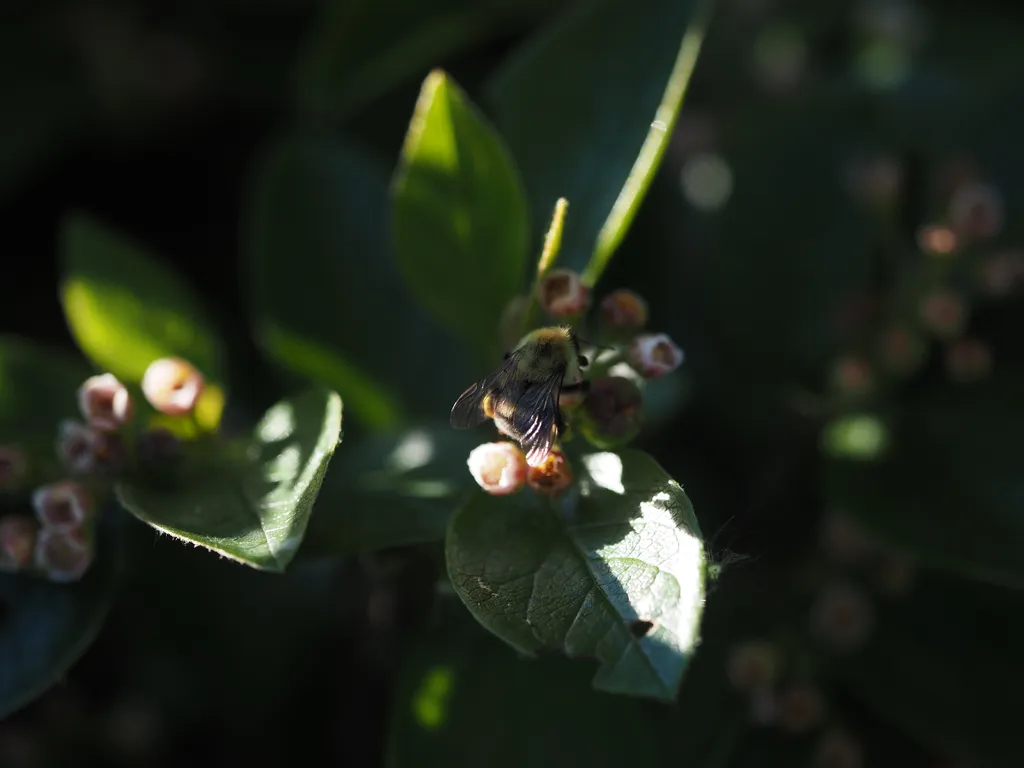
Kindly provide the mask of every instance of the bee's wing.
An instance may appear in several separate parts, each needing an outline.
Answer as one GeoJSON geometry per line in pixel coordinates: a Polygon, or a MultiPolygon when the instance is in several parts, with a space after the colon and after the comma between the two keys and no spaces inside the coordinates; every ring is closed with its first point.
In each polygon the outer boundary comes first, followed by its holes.
{"type": "Polygon", "coordinates": [[[462,393],[453,406],[450,416],[450,423],[453,428],[460,429],[468,429],[479,425],[489,418],[483,407],[485,397],[495,391],[507,387],[512,374],[516,369],[520,353],[514,353],[508,357],[500,368],[476,382],[462,393]]]}
{"type": "Polygon", "coordinates": [[[511,425],[519,436],[519,441],[526,453],[527,462],[532,466],[539,466],[547,457],[557,437],[559,425],[559,413],[558,398],[563,374],[559,371],[555,375],[524,389],[520,392],[510,419],[511,425]]]}

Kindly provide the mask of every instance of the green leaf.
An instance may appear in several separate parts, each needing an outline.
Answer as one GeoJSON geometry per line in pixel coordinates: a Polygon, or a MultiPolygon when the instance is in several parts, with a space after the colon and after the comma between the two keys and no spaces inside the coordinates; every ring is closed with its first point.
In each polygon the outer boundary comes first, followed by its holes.
{"type": "Polygon", "coordinates": [[[23,574],[0,574],[0,604],[3,610],[3,619],[0,623],[0,718],[6,717],[38,697],[59,681],[92,644],[105,620],[120,585],[124,564],[121,546],[121,511],[111,507],[97,525],[95,561],[80,581],[72,584],[59,584],[23,574]]]}
{"type": "MultiPolygon", "coordinates": [[[[888,417],[878,416],[874,427],[884,433],[879,451],[864,453],[843,443],[827,442],[824,449],[825,491],[830,504],[854,516],[869,532],[926,563],[978,579],[1024,588],[1024,566],[1019,555],[1024,547],[1024,517],[1021,513],[1024,485],[1019,458],[1020,435],[1024,432],[1024,372],[1007,370],[987,380],[969,385],[952,385],[916,398],[888,417]]],[[[845,434],[843,429],[833,428],[827,434],[845,434]]]]}
{"type": "Polygon", "coordinates": [[[428,4],[413,0],[355,0],[351,2],[324,4],[309,37],[305,42],[292,79],[297,103],[305,111],[334,123],[352,114],[376,98],[436,63],[498,34],[508,34],[514,27],[550,11],[550,0],[502,0],[481,4],[473,0],[441,0],[428,4]]]}
{"type": "Polygon", "coordinates": [[[56,438],[58,423],[63,419],[80,418],[76,390],[92,372],[83,359],[56,348],[36,343],[16,336],[0,335],[0,432],[4,439],[33,435],[47,435],[56,438]]]}
{"type": "Polygon", "coordinates": [[[509,300],[523,288],[527,250],[528,219],[525,196],[516,170],[499,136],[446,74],[436,69],[424,81],[393,184],[393,235],[399,262],[414,296],[448,329],[489,351],[497,342],[500,317],[509,300]]]}
{"type": "Polygon", "coordinates": [[[533,221],[546,221],[559,196],[570,201],[560,265],[581,271],[594,256],[586,278],[593,284],[627,231],[658,166],[674,124],[699,51],[711,4],[700,0],[601,0],[584,4],[526,44],[494,77],[488,90],[499,132],[505,137],[526,183],[533,221]]]}
{"type": "Polygon", "coordinates": [[[149,364],[156,359],[168,356],[179,356],[189,360],[212,382],[224,383],[224,344],[207,317],[198,297],[175,271],[146,252],[141,246],[85,214],[73,214],[65,220],[61,232],[62,268],[61,294],[68,325],[80,348],[99,368],[112,373],[127,382],[139,383],[149,364]]]}
{"type": "Polygon", "coordinates": [[[375,551],[392,547],[443,541],[452,513],[468,492],[477,487],[467,467],[467,458],[471,450],[486,439],[482,433],[454,430],[445,424],[372,435],[354,444],[335,460],[321,490],[319,513],[312,518],[300,556],[320,556],[375,551]]]}
{"type": "Polygon", "coordinates": [[[396,682],[386,764],[392,768],[423,765],[516,767],[527,765],[537,754],[545,755],[545,763],[599,766],[636,765],[727,766],[749,728],[749,701],[732,688],[726,677],[726,655],[737,642],[759,636],[778,621],[778,612],[766,609],[764,573],[756,568],[741,568],[718,581],[702,621],[702,637],[673,708],[634,698],[611,696],[590,690],[586,683],[593,666],[552,656],[535,659],[524,658],[471,624],[461,607],[443,601],[425,631],[411,642],[396,682]],[[528,738],[508,739],[508,733],[528,734],[528,738]]]}
{"type": "Polygon", "coordinates": [[[595,656],[601,665],[592,683],[599,690],[673,701],[698,638],[705,591],[706,561],[698,524],[687,494],[649,456],[635,451],[590,454],[578,460],[579,493],[569,495],[557,506],[526,490],[512,497],[495,497],[478,493],[454,515],[445,544],[449,576],[460,598],[486,628],[523,652],[536,653],[546,648],[559,649],[570,657],[595,656]],[[645,632],[642,622],[654,623],[645,632]]]}
{"type": "Polygon", "coordinates": [[[865,647],[841,663],[837,670],[866,704],[926,746],[941,754],[971,756],[980,766],[1018,766],[1024,757],[1016,708],[1007,705],[1004,696],[1009,681],[1024,679],[1024,659],[1020,650],[1024,645],[1024,599],[1019,592],[970,583],[935,574],[922,574],[910,598],[879,606],[875,632],[865,647]]]}
{"type": "Polygon", "coordinates": [[[256,569],[283,572],[301,543],[323,479],[341,434],[342,404],[338,394],[315,387],[295,397],[279,402],[267,411],[244,450],[231,454],[226,445],[219,455],[202,456],[174,486],[147,484],[138,479],[118,483],[117,494],[122,504],[136,516],[158,530],[205,547],[256,569]]]}
{"type": "Polygon", "coordinates": [[[245,261],[251,268],[250,296],[257,341],[267,355],[287,369],[338,391],[345,399],[347,416],[376,429],[392,428],[409,416],[406,409],[431,413],[449,406],[466,385],[458,361],[464,354],[450,337],[414,302],[401,276],[389,236],[387,174],[372,164],[362,150],[332,139],[277,141],[269,146],[257,162],[243,224],[245,261]],[[429,367],[436,371],[429,378],[409,374],[429,367]]]}

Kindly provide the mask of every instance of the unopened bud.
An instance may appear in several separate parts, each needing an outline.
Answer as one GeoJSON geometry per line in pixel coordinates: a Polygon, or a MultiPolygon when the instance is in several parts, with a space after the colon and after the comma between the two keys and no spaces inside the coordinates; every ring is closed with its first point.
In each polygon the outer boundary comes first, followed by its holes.
{"type": "Polygon", "coordinates": [[[527,482],[530,487],[539,494],[551,496],[559,494],[570,486],[574,480],[570,464],[564,453],[556,449],[552,449],[546,459],[538,466],[529,466],[527,476],[527,482]]]}
{"type": "Polygon", "coordinates": [[[815,748],[813,758],[813,768],[863,768],[863,749],[859,741],[843,730],[834,727],[822,735],[815,748]]]}
{"type": "Polygon", "coordinates": [[[143,376],[141,387],[146,398],[154,408],[163,413],[174,416],[180,416],[188,414],[193,410],[205,384],[203,376],[195,366],[180,358],[162,358],[150,364],[143,376]]]}
{"type": "Polygon", "coordinates": [[[1004,250],[989,257],[981,266],[979,277],[981,288],[987,295],[997,298],[1004,298],[1012,293],[1024,283],[1024,254],[1016,250],[1004,250]]]}
{"type": "Polygon", "coordinates": [[[973,241],[989,239],[998,235],[1003,225],[1004,213],[1002,196],[996,188],[990,185],[976,182],[961,186],[954,193],[950,202],[949,215],[953,229],[962,238],[973,241]]]}
{"type": "Polygon", "coordinates": [[[801,734],[810,731],[821,723],[825,709],[824,699],[817,688],[807,685],[792,685],[779,692],[777,722],[782,729],[792,734],[801,734]]]}
{"type": "Polygon", "coordinates": [[[963,300],[957,295],[948,291],[938,291],[927,296],[921,301],[920,314],[923,322],[930,331],[939,337],[948,339],[959,335],[967,325],[967,309],[963,300]]]}
{"type": "Polygon", "coordinates": [[[58,583],[67,583],[77,581],[85,574],[92,562],[93,556],[93,545],[90,536],[81,528],[65,532],[44,528],[39,533],[36,543],[35,556],[35,567],[44,572],[49,580],[58,583]]]}
{"type": "Polygon", "coordinates": [[[831,648],[836,651],[850,651],[862,645],[870,635],[874,625],[874,610],[871,603],[861,590],[850,585],[840,583],[828,586],[819,597],[812,611],[812,627],[818,636],[831,648]]]}
{"type": "Polygon", "coordinates": [[[918,247],[926,253],[937,256],[947,256],[956,251],[958,244],[957,236],[951,228],[939,225],[925,225],[918,230],[917,237],[918,247]]]}
{"type": "Polygon", "coordinates": [[[87,489],[82,484],[72,481],[61,481],[38,488],[32,495],[32,505],[37,518],[44,528],[59,532],[66,532],[78,529],[92,514],[92,500],[87,489]]]}
{"type": "Polygon", "coordinates": [[[602,319],[605,325],[614,329],[639,330],[646,325],[648,317],[648,310],[646,301],[636,293],[627,289],[619,289],[605,296],[599,306],[602,319]]]}
{"type": "Polygon", "coordinates": [[[608,376],[594,379],[583,403],[580,430],[589,443],[597,447],[607,449],[619,447],[634,439],[640,429],[642,413],[642,393],[634,382],[621,376],[608,376]]]}
{"type": "Polygon", "coordinates": [[[547,273],[538,286],[538,301],[547,314],[554,318],[570,318],[578,316],[584,312],[589,305],[590,293],[577,272],[566,269],[554,269],[547,273]]]}
{"type": "Polygon", "coordinates": [[[73,472],[77,474],[86,474],[91,472],[95,469],[94,445],[98,434],[94,429],[79,422],[64,419],[60,424],[58,428],[57,453],[64,464],[73,472]]]}
{"type": "Polygon", "coordinates": [[[919,370],[926,357],[927,349],[926,341],[918,334],[901,325],[894,325],[882,331],[879,341],[879,354],[883,367],[889,372],[898,376],[908,376],[919,370]]]}
{"type": "Polygon", "coordinates": [[[38,527],[31,518],[21,515],[8,515],[0,518],[0,572],[14,572],[24,569],[31,563],[37,534],[38,527]]]}
{"type": "Polygon", "coordinates": [[[667,334],[644,334],[636,337],[631,343],[628,350],[628,358],[631,365],[646,378],[655,378],[670,373],[679,367],[684,360],[684,353],[671,339],[667,334]]]}
{"type": "Polygon", "coordinates": [[[961,383],[979,380],[990,374],[993,366],[992,354],[988,345],[977,339],[965,337],[957,340],[948,345],[945,351],[944,360],[946,371],[953,380],[961,383]]]}
{"type": "Polygon", "coordinates": [[[732,649],[726,663],[727,675],[733,687],[740,691],[752,692],[769,687],[777,680],[781,667],[781,660],[777,646],[765,641],[753,640],[744,642],[732,649]]]}
{"type": "Polygon", "coordinates": [[[527,480],[527,466],[526,459],[521,449],[513,443],[501,441],[479,445],[470,452],[467,462],[470,472],[478,484],[489,494],[499,496],[512,494],[522,489],[527,480]]]}
{"type": "Polygon", "coordinates": [[[18,490],[21,486],[28,472],[28,463],[23,450],[15,445],[1,445],[0,450],[0,492],[6,492],[18,490]]]}
{"type": "Polygon", "coordinates": [[[855,355],[847,355],[838,359],[833,366],[832,377],[833,385],[837,391],[845,394],[858,395],[870,391],[874,383],[874,376],[871,365],[865,358],[855,355]]]}
{"type": "Polygon", "coordinates": [[[80,411],[90,426],[99,431],[114,431],[130,421],[133,413],[133,405],[128,389],[112,374],[108,373],[91,377],[80,386],[78,393],[80,411]]]}

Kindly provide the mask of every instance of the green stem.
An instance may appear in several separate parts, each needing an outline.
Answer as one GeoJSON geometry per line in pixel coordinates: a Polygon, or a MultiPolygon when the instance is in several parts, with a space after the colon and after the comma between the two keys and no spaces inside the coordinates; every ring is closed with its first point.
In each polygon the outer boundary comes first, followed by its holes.
{"type": "Polygon", "coordinates": [[[527,307],[524,313],[521,336],[532,328],[535,314],[539,304],[537,296],[539,286],[545,275],[550,271],[557,259],[560,250],[568,201],[564,197],[557,200],[554,209],[552,219],[546,234],[535,277],[529,293],[527,307]]]}
{"type": "Polygon", "coordinates": [[[651,127],[634,164],[605,223],[598,234],[593,254],[581,277],[589,289],[595,286],[630,226],[657,171],[673,130],[712,15],[715,0],[700,0],[700,4],[684,36],[660,103],[656,111],[651,127]]]}

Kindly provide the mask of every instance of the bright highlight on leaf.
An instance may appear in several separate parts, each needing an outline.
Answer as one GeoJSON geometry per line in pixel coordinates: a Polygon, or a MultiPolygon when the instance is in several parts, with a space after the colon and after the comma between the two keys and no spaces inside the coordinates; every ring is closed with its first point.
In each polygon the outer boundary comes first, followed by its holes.
{"type": "Polygon", "coordinates": [[[428,670],[414,699],[413,706],[416,719],[420,726],[428,730],[436,730],[443,726],[447,718],[447,704],[454,682],[453,670],[448,666],[439,666],[428,670]]]}
{"type": "Polygon", "coordinates": [[[488,351],[494,347],[503,307],[522,287],[526,267],[528,223],[525,194],[516,170],[501,138],[444,72],[434,71],[424,80],[393,183],[393,235],[399,263],[413,295],[443,325],[488,351]]]}
{"type": "Polygon", "coordinates": [[[128,510],[156,529],[207,548],[252,567],[279,572],[285,569],[299,549],[321,484],[341,433],[342,403],[337,393],[315,388],[269,409],[240,456],[225,447],[223,455],[205,456],[175,487],[145,485],[139,480],[118,483],[117,497],[128,510]]]}
{"type": "Polygon", "coordinates": [[[827,450],[835,456],[860,459],[874,459],[885,449],[887,442],[887,429],[879,418],[869,415],[856,415],[843,418],[828,425],[824,437],[827,450]]]}
{"type": "Polygon", "coordinates": [[[224,382],[223,343],[207,318],[198,298],[178,274],[146,253],[140,246],[89,217],[78,214],[66,219],[62,232],[63,273],[61,291],[65,314],[71,331],[80,347],[101,370],[112,373],[124,382],[138,383],[149,364],[158,358],[178,356],[187,359],[214,382],[224,382]]]}
{"type": "Polygon", "coordinates": [[[587,455],[581,462],[589,474],[580,481],[580,494],[554,506],[537,495],[525,493],[503,498],[477,494],[452,518],[446,545],[449,575],[457,593],[483,626],[527,654],[553,647],[572,657],[595,657],[600,665],[592,683],[600,690],[667,701],[674,700],[698,638],[704,602],[706,570],[705,551],[697,522],[686,494],[652,459],[639,451],[587,455]]]}

